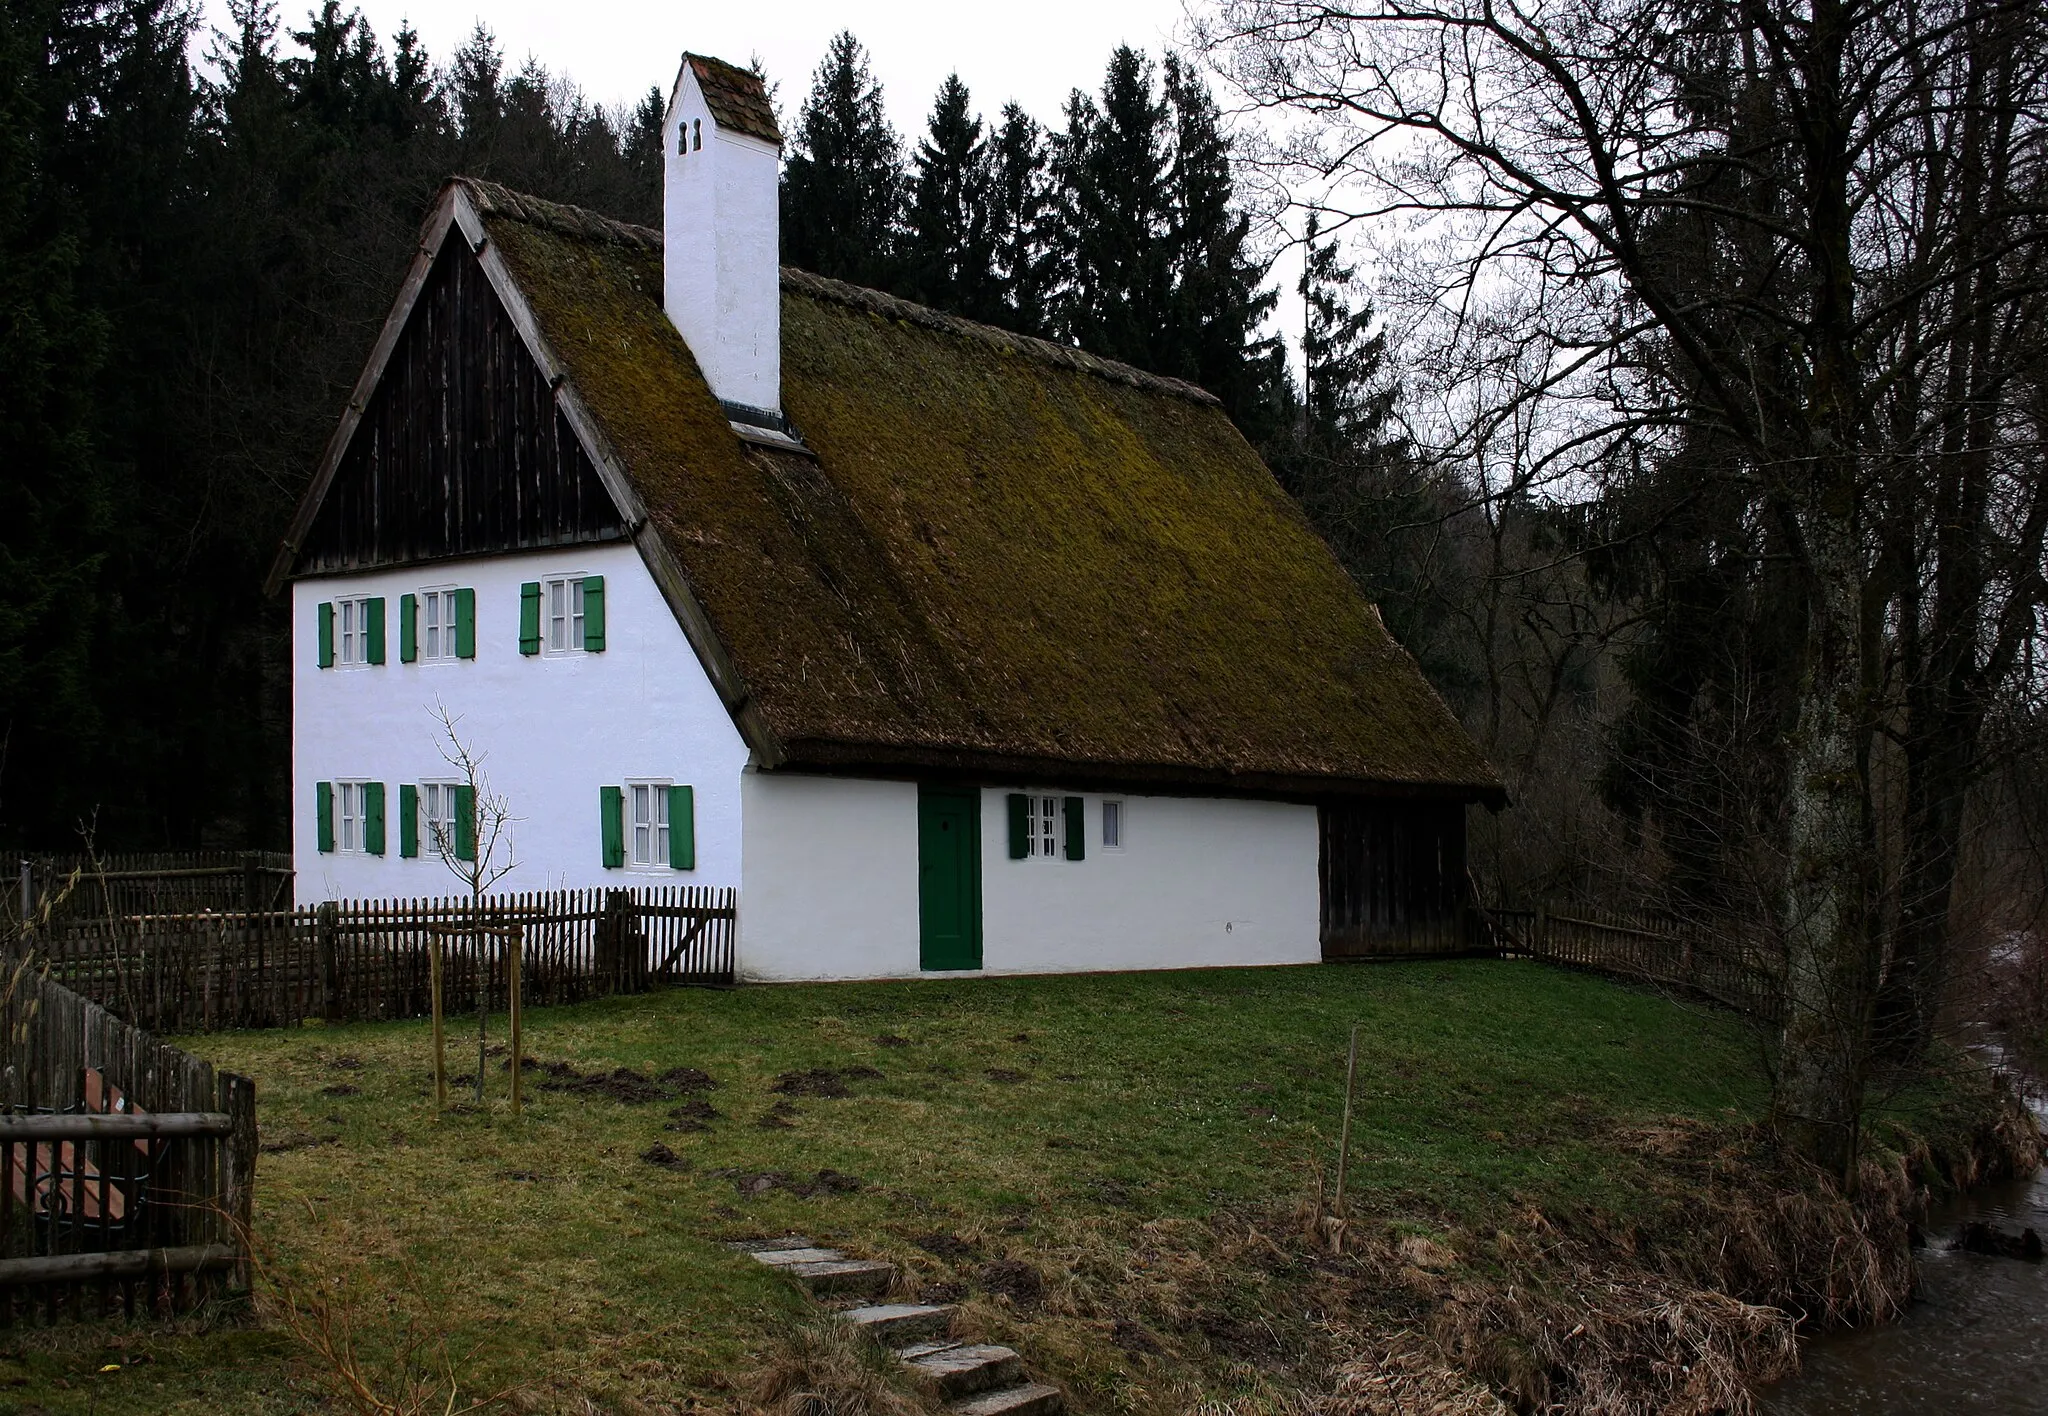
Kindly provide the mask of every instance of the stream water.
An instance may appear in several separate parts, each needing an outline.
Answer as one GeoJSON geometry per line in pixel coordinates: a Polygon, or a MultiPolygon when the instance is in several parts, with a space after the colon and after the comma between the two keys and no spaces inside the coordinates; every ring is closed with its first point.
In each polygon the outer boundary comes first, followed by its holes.
{"type": "MultiPolygon", "coordinates": [[[[2048,1416],[2048,1264],[1951,1251],[1947,1245],[1966,1222],[1982,1220],[2010,1233],[2030,1228],[2048,1238],[2048,1169],[2030,1179],[1980,1190],[1929,1215],[1928,1246],[1919,1253],[1921,1284],[1911,1308],[1897,1324],[1827,1336],[1806,1347],[1800,1374],[1765,1395],[1764,1408],[1772,1416],[2036,1416],[2048,1416]]],[[[2048,1130],[2048,1101],[2036,1092],[2028,1100],[2048,1130]]],[[[1983,1045],[1995,1065],[2002,1061],[1992,1043],[1983,1045]]]]}

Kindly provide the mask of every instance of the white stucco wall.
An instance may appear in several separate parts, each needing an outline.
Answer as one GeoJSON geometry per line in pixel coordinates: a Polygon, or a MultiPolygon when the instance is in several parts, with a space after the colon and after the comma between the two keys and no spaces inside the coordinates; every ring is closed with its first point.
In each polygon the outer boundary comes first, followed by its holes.
{"type": "Polygon", "coordinates": [[[725,401],[780,411],[779,151],[771,142],[719,128],[709,112],[693,71],[685,62],[674,86],[664,124],[664,294],[666,311],[691,350],[715,395],[725,401]],[[690,151],[680,151],[683,131],[691,135],[690,151]]]}
{"type": "MultiPolygon", "coordinates": [[[[1007,786],[981,789],[983,974],[1303,963],[1320,959],[1317,817],[1313,806],[1211,798],[1125,796],[1125,846],[1118,851],[1101,850],[1101,794],[1083,793],[1089,845],[1085,860],[1008,858],[1007,786]]],[[[738,956],[742,976],[764,980],[901,977],[919,975],[917,788],[909,783],[747,772],[742,786],[744,864],[738,956]]]]}
{"type": "Polygon", "coordinates": [[[425,843],[416,859],[400,858],[399,785],[455,777],[440,754],[436,702],[458,715],[462,738],[485,753],[489,787],[508,801],[515,870],[494,888],[503,891],[660,884],[735,886],[741,882],[740,779],[748,751],[635,548],[615,545],[473,559],[394,571],[301,580],[293,585],[293,846],[300,903],[336,898],[402,898],[460,893],[459,883],[425,843]],[[666,779],[695,788],[696,869],[602,867],[599,789],[634,779],[666,779]],[[520,586],[564,572],[605,576],[607,648],[599,654],[523,656],[519,651],[520,586]],[[399,596],[444,586],[468,586],[476,591],[476,659],[434,664],[400,662],[399,596]],[[346,779],[386,783],[387,839],[383,856],[318,852],[314,783],[346,779]],[[383,666],[317,667],[318,605],[351,594],[386,598],[387,661],[383,666]]]}

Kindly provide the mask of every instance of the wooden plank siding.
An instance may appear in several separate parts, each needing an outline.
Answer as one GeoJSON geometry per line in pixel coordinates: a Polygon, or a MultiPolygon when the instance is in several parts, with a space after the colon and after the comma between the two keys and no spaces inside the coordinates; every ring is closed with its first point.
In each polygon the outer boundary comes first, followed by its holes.
{"type": "Polygon", "coordinates": [[[465,897],[385,901],[340,901],[289,910],[196,912],[61,920],[30,935],[29,946],[55,979],[143,1026],[166,1032],[202,1032],[235,1027],[293,1026],[309,1018],[346,1021],[420,1017],[430,1012],[430,960],[436,938],[443,948],[445,997],[452,1008],[473,1006],[480,985],[496,1009],[506,1005],[505,944],[501,934],[468,931],[475,926],[523,930],[523,997],[528,1004],[547,1005],[686,984],[727,985],[733,981],[737,892],[728,888],[674,886],[493,895],[474,905],[465,897]]]}
{"type": "Polygon", "coordinates": [[[1319,863],[1322,953],[1326,959],[1460,953],[1475,947],[1468,930],[1469,878],[1466,865],[1464,804],[1439,801],[1340,801],[1319,806],[1319,863]]]}
{"type": "Polygon", "coordinates": [[[624,539],[626,522],[557,404],[555,386],[537,365],[466,243],[454,238],[444,246],[341,459],[332,485],[299,550],[293,573],[302,575],[432,561],[455,556],[624,539]]]}

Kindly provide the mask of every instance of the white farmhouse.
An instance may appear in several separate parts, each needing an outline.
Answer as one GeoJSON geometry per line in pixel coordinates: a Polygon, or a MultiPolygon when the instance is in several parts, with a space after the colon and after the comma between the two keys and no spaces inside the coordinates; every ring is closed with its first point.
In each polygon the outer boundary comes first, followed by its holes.
{"type": "Polygon", "coordinates": [[[1501,792],[1486,762],[1215,402],[1198,388],[776,265],[779,132],[758,78],[714,59],[686,55],[666,115],[665,231],[656,233],[460,178],[441,191],[398,299],[279,553],[271,585],[290,588],[294,646],[294,848],[300,901],[450,894],[434,835],[471,848],[468,794],[441,756],[438,710],[451,714],[513,813],[509,890],[680,883],[738,887],[740,975],[784,979],[1294,963],[1355,952],[1455,947],[1466,890],[1464,810],[1501,792]]]}

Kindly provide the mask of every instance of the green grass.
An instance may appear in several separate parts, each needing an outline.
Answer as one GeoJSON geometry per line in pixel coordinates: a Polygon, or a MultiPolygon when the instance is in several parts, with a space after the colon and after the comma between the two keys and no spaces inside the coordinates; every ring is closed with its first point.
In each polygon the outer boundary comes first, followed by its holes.
{"type": "MultiPolygon", "coordinates": [[[[353,1284],[365,1353],[380,1360],[407,1317],[444,1334],[477,1383],[529,1387],[539,1410],[588,1395],[616,1410],[682,1409],[680,1392],[712,1394],[773,1358],[805,1307],[788,1288],[718,1241],[793,1230],[902,1262],[915,1282],[966,1282],[991,1258],[1021,1257],[1060,1281],[1116,1290],[1158,1246],[1197,1254],[1218,1214],[1284,1217],[1334,1158],[1349,1026],[1361,1025],[1351,1184],[1367,1212],[1418,1231],[1482,1230],[1514,1209],[1632,1218],[1671,1201],[1636,1133],[1677,1117],[1731,1125],[1757,1116],[1766,1092],[1754,1038],[1732,1020],[1598,980],[1526,964],[1478,962],[685,991],[528,1013],[527,1053],[583,1069],[701,1067],[720,1084],[705,1096],[724,1116],[701,1135],[665,1131],[669,1109],[529,1088],[524,1117],[507,1112],[507,1075],[493,1060],[485,1113],[436,1117],[427,1025],[415,1022],[207,1036],[183,1044],[256,1079],[266,1152],[258,1168],[257,1228],[280,1273],[353,1284]],[[860,1065],[881,1071],[844,1098],[800,1098],[789,1129],[762,1129],[778,1073],[860,1065]],[[826,1168],[861,1180],[858,1193],[742,1195],[742,1181],[767,1171],[807,1178],[826,1168]],[[935,1233],[963,1237],[971,1253],[936,1257],[914,1241],[935,1233]],[[658,1140],[691,1163],[681,1174],[639,1159],[658,1140]]],[[[0,1411],[318,1410],[292,1344],[272,1327],[222,1324],[11,1334],[0,1347],[0,1411]]],[[[1101,1407],[1148,1409],[1104,1323],[1073,1321],[1032,1350],[1030,1314],[1001,1310],[1030,1358],[1101,1407]]],[[[1171,1355],[1195,1353],[1175,1382],[1227,1382],[1230,1364],[1162,1299],[1150,1318],[1171,1355]]],[[[450,1073],[474,1066],[473,1020],[452,1027],[450,1073]]]]}

